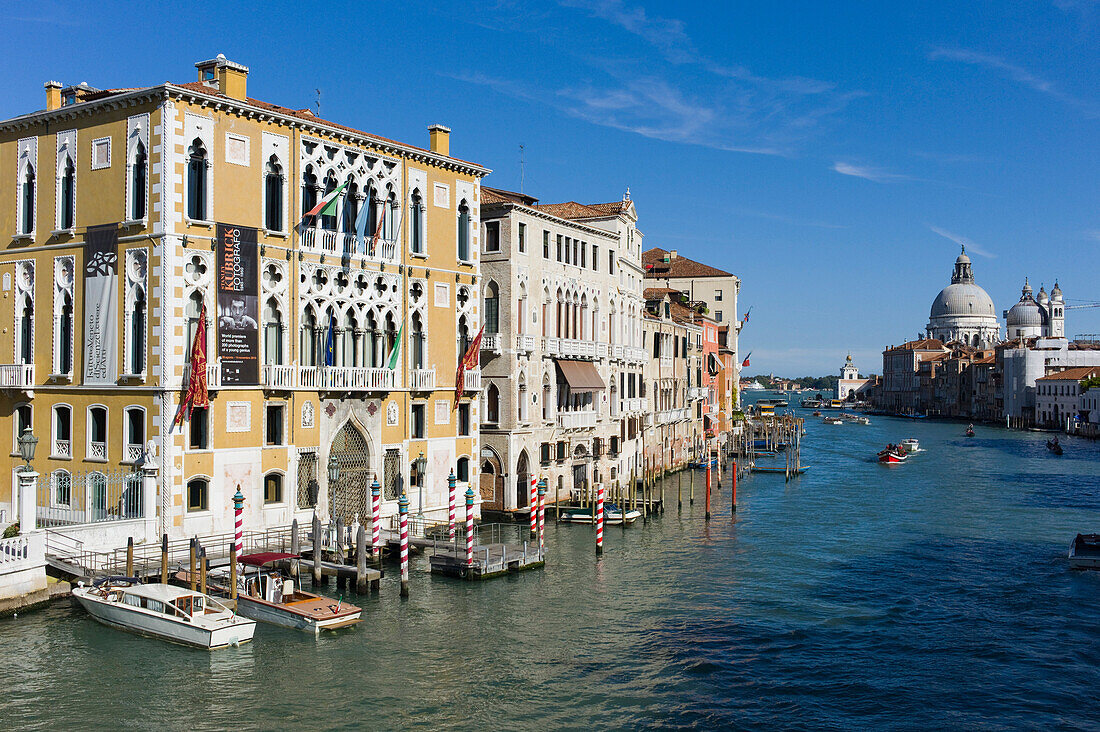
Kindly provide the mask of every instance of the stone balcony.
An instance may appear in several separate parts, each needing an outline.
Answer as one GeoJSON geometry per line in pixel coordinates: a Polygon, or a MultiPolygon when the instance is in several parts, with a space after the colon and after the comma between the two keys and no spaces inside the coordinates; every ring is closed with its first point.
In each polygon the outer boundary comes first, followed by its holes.
{"type": "Polygon", "coordinates": [[[516,337],[516,350],[521,353],[526,353],[528,354],[534,351],[536,347],[536,336],[523,334],[516,337]]]}
{"type": "Polygon", "coordinates": [[[21,364],[12,364],[0,365],[0,388],[15,389],[27,389],[33,387],[35,382],[35,365],[23,363],[21,364]]]}
{"type": "Polygon", "coordinates": [[[586,411],[573,411],[559,412],[557,416],[558,426],[563,429],[569,429],[590,428],[595,427],[597,419],[597,413],[593,410],[586,411]]]}
{"type": "Polygon", "coordinates": [[[481,382],[481,373],[480,369],[464,370],[464,391],[480,391],[482,387],[481,382]]]}
{"type": "Polygon", "coordinates": [[[363,249],[359,249],[356,234],[313,228],[304,230],[301,240],[302,250],[342,257],[349,257],[382,263],[398,263],[400,251],[396,240],[379,239],[375,243],[369,236],[364,239],[363,249]]]}
{"type": "Polygon", "coordinates": [[[410,369],[409,389],[415,391],[429,391],[435,389],[436,377],[435,369],[410,369]]]}
{"type": "Polygon", "coordinates": [[[659,425],[665,425],[688,420],[689,418],[689,411],[685,408],[676,408],[678,409],[663,410],[656,413],[656,423],[659,425]]]}
{"type": "Polygon", "coordinates": [[[496,354],[500,354],[502,349],[502,336],[498,333],[483,333],[480,347],[481,351],[487,351],[496,354]]]}

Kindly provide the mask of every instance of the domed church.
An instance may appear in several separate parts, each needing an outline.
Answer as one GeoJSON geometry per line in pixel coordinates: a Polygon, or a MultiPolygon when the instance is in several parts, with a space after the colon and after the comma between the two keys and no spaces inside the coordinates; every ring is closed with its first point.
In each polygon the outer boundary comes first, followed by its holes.
{"type": "Polygon", "coordinates": [[[971,261],[963,248],[955,263],[951,283],[938,294],[932,305],[927,329],[927,337],[937,339],[944,343],[955,341],[978,348],[990,348],[999,341],[1000,329],[993,302],[985,290],[975,283],[971,261]]]}
{"type": "Polygon", "coordinates": [[[1056,281],[1049,296],[1041,286],[1037,297],[1033,297],[1033,291],[1026,277],[1020,300],[1011,309],[1004,312],[1007,329],[1007,337],[1011,339],[1036,337],[1059,338],[1064,337],[1064,300],[1062,291],[1056,281]]]}

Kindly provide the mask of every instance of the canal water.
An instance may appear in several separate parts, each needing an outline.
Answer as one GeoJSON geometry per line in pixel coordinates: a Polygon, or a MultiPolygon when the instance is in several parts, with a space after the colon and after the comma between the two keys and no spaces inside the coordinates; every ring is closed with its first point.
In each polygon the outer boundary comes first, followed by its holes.
{"type": "Polygon", "coordinates": [[[1076,532],[1100,530],[1100,445],[1067,438],[1063,457],[1048,455],[1045,435],[978,426],[977,437],[966,439],[960,424],[875,417],[871,426],[827,426],[807,414],[803,453],[811,471],[787,484],[781,475],[757,475],[740,483],[738,512],[731,519],[728,482],[715,496],[712,521],[704,522],[702,475],[697,473],[694,505],[689,505],[687,472],[665,483],[666,514],[625,530],[609,526],[603,560],[595,559],[592,527],[547,524],[549,555],[546,569],[478,584],[430,577],[424,556],[414,561],[410,600],[399,600],[396,571],[389,572],[378,595],[349,599],[365,606],[365,622],[351,630],[314,637],[261,624],[254,643],[210,654],[140,638],[97,625],[80,609],[62,605],[0,622],[0,727],[13,728],[290,729],[372,728],[561,729],[668,727],[721,728],[1093,728],[1100,724],[1095,696],[1100,686],[1100,573],[1068,571],[1064,557],[1076,532]],[[872,457],[886,442],[917,436],[926,450],[898,467],[879,466],[872,457]],[[677,483],[682,484],[683,510],[676,509],[677,483]]]}

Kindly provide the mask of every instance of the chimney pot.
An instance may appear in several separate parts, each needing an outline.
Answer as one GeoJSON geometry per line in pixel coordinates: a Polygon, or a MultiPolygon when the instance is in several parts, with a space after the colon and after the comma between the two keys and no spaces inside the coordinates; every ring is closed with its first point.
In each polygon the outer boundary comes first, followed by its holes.
{"type": "Polygon", "coordinates": [[[676,250],[671,250],[670,255],[670,259],[674,260],[677,259],[678,255],[678,251],[676,250]]]}
{"type": "Polygon", "coordinates": [[[445,156],[449,156],[449,137],[451,129],[441,124],[436,123],[428,126],[430,146],[430,150],[435,153],[445,156]]]}

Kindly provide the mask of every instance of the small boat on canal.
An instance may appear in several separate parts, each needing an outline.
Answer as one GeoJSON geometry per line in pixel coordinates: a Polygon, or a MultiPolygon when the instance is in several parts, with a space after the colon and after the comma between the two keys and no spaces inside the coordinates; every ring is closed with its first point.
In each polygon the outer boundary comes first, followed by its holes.
{"type": "Polygon", "coordinates": [[[1078,534],[1071,544],[1068,556],[1071,568],[1078,569],[1095,569],[1100,568],[1100,534],[1078,534]]]}
{"type": "Polygon", "coordinates": [[[81,605],[99,622],[112,627],[173,642],[206,649],[216,649],[251,641],[256,627],[255,621],[241,617],[210,596],[187,589],[165,584],[140,584],[136,578],[122,577],[110,577],[95,581],[90,587],[81,583],[71,592],[81,605]]]}
{"type": "Polygon", "coordinates": [[[878,453],[878,462],[885,464],[893,464],[902,463],[906,461],[908,457],[908,453],[905,448],[900,445],[895,445],[891,444],[886,448],[878,453]]]}
{"type": "Polygon", "coordinates": [[[846,422],[842,419],[835,417],[828,416],[823,419],[823,424],[836,425],[842,425],[846,422]]]}
{"type": "MultiPolygon", "coordinates": [[[[624,521],[628,525],[632,524],[638,519],[642,517],[642,513],[637,510],[626,510],[625,514],[615,503],[607,502],[604,507],[604,525],[622,525],[624,521]]],[[[594,523],[593,508],[573,506],[562,511],[560,520],[568,523],[589,524],[594,523]]]]}
{"type": "Polygon", "coordinates": [[[899,444],[904,448],[907,454],[911,454],[923,451],[919,446],[919,442],[917,438],[908,438],[901,440],[899,444]]]}
{"type": "Polygon", "coordinates": [[[1063,455],[1063,450],[1056,437],[1054,441],[1047,441],[1047,449],[1055,455],[1063,455]]]}
{"type": "Polygon", "coordinates": [[[242,555],[237,561],[245,567],[238,578],[237,608],[240,614],[259,621],[314,633],[351,626],[361,621],[361,608],[352,604],[302,590],[286,572],[271,565],[277,562],[299,560],[298,555],[275,552],[242,555]]]}
{"type": "Polygon", "coordinates": [[[974,437],[975,435],[975,429],[974,431],[973,425],[968,425],[965,435],[968,437],[974,437]]]}

